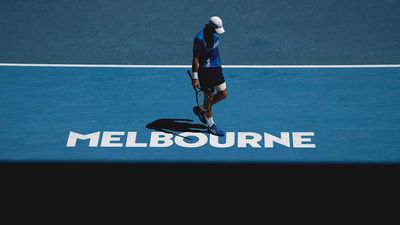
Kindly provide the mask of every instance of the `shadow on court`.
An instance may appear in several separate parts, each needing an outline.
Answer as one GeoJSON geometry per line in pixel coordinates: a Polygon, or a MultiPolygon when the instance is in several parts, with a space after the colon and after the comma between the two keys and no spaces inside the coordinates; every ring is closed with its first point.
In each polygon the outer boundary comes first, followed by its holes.
{"type": "Polygon", "coordinates": [[[187,119],[158,119],[146,125],[146,128],[151,129],[162,132],[173,134],[184,138],[189,140],[193,140],[190,138],[181,136],[175,132],[192,132],[205,133],[209,133],[207,126],[201,124],[197,124],[193,123],[193,120],[187,119]]]}

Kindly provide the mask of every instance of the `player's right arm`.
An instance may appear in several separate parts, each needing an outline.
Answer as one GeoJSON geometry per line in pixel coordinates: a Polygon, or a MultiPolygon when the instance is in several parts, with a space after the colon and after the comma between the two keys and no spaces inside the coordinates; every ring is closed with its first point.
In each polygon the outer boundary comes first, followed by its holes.
{"type": "Polygon", "coordinates": [[[192,84],[193,88],[197,87],[199,85],[198,74],[199,66],[199,62],[198,57],[194,56],[193,58],[192,65],[192,84]]]}
{"type": "Polygon", "coordinates": [[[195,38],[193,46],[193,52],[192,69],[192,84],[193,88],[197,87],[199,84],[198,78],[199,64],[199,59],[200,51],[198,42],[197,38],[195,38]]]}

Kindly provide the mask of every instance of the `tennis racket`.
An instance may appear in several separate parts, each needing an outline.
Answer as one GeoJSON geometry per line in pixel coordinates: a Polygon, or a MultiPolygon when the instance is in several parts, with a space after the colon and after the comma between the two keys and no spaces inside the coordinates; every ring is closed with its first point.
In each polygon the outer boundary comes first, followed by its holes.
{"type": "MultiPolygon", "coordinates": [[[[204,100],[203,92],[202,91],[200,85],[199,85],[194,88],[196,100],[197,106],[200,107],[201,103],[200,105],[200,101],[203,99],[204,100]]],[[[190,79],[191,81],[192,79],[192,75],[190,71],[188,70],[187,69],[187,73],[190,79]]]]}

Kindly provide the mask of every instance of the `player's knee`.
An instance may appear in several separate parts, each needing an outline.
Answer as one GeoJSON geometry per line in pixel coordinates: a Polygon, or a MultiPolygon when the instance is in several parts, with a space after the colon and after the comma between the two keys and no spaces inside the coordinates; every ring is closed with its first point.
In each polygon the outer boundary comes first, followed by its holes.
{"type": "Polygon", "coordinates": [[[207,95],[207,99],[210,104],[213,100],[214,96],[212,93],[208,93],[207,95]]]}
{"type": "Polygon", "coordinates": [[[228,94],[227,95],[227,90],[226,89],[221,92],[221,96],[223,99],[227,98],[228,94]]]}
{"type": "Polygon", "coordinates": [[[204,106],[207,107],[209,107],[210,106],[212,102],[212,98],[206,98],[204,102],[204,106]]]}

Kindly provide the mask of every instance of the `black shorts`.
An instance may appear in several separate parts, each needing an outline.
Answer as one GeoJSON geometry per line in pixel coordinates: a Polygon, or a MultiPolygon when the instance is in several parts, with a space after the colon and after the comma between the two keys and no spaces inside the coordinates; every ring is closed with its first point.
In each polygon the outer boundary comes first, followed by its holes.
{"type": "Polygon", "coordinates": [[[222,67],[200,67],[199,70],[198,75],[201,88],[210,92],[214,92],[215,87],[219,85],[224,83],[225,81],[222,71],[222,67]]]}

